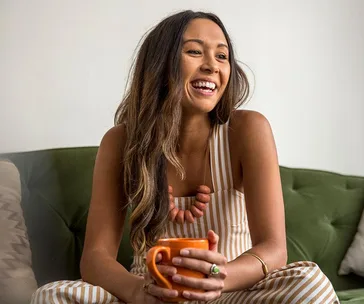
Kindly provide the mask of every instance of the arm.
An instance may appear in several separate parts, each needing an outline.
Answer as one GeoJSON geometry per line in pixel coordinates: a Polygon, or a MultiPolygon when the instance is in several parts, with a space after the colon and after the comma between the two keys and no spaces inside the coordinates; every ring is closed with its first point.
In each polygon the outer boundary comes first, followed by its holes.
{"type": "Polygon", "coordinates": [[[122,191],[122,180],[120,179],[121,165],[125,140],[126,137],[123,126],[118,126],[111,129],[104,135],[99,148],[96,159],[93,177],[92,195],[91,200],[87,223],[85,241],[80,267],[82,279],[94,285],[100,286],[110,292],[123,301],[130,302],[133,293],[137,288],[141,288],[144,280],[140,277],[129,273],[116,259],[122,236],[124,223],[126,212],[123,208],[122,191]]]}
{"type": "MultiPolygon", "coordinates": [[[[238,152],[243,174],[243,183],[249,226],[252,242],[252,247],[249,251],[259,256],[267,265],[269,271],[284,266],[287,260],[284,207],[276,148],[270,125],[265,116],[253,111],[237,111],[233,117],[232,124],[234,142],[239,143],[238,152]]],[[[254,257],[241,255],[233,261],[229,262],[226,269],[228,275],[225,281],[223,292],[229,292],[249,288],[263,278],[262,264],[254,257]]]]}

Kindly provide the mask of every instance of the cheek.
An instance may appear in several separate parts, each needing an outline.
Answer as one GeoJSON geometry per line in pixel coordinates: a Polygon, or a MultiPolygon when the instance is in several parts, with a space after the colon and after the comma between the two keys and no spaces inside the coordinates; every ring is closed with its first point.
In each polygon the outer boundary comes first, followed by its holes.
{"type": "Polygon", "coordinates": [[[225,67],[222,71],[221,69],[222,81],[224,85],[224,87],[226,87],[228,83],[230,76],[230,71],[231,73],[230,66],[225,67]]]}

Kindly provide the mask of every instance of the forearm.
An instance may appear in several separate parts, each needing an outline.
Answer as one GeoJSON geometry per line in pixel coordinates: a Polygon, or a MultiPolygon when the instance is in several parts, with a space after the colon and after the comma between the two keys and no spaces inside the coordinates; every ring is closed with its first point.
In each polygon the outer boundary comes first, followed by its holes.
{"type": "Polygon", "coordinates": [[[142,288],[144,278],[130,273],[119,263],[113,258],[108,256],[102,252],[93,252],[82,257],[81,266],[81,274],[83,280],[91,284],[99,286],[103,288],[124,302],[130,303],[133,294],[137,288],[142,288]]]}
{"type": "MultiPolygon", "coordinates": [[[[262,263],[255,257],[248,255],[241,255],[227,264],[227,277],[225,280],[225,284],[223,292],[231,292],[241,290],[252,287],[252,286],[265,277],[262,267],[262,263]]],[[[287,259],[286,250],[285,246],[278,246],[275,244],[266,242],[257,245],[250,249],[249,251],[260,257],[266,264],[268,268],[268,272],[286,265],[287,259]]]]}

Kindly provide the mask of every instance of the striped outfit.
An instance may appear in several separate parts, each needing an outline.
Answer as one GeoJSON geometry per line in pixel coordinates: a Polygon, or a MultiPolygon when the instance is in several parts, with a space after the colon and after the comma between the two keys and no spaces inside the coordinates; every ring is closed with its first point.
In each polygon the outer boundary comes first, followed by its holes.
{"type": "MultiPolygon", "coordinates": [[[[214,230],[220,237],[218,251],[231,261],[252,247],[247,218],[244,194],[234,188],[232,174],[228,137],[228,123],[214,127],[210,142],[210,153],[211,173],[214,191],[211,195],[209,206],[202,218],[195,219],[195,223],[185,223],[181,226],[175,222],[169,222],[165,237],[171,238],[176,237],[205,238],[209,229],[214,230]]],[[[292,263],[269,273],[265,278],[246,290],[222,294],[218,300],[206,302],[210,304],[273,303],[339,303],[334,290],[330,282],[315,263],[305,261],[292,263]]],[[[32,304],[45,303],[122,303],[118,299],[100,287],[93,286],[82,281],[61,281],[48,284],[40,288],[33,296],[32,304]]],[[[144,256],[135,256],[132,264],[131,273],[142,276],[147,270],[144,256]]],[[[175,197],[175,205],[180,209],[189,209],[195,197],[175,197]]],[[[185,303],[198,304],[194,301],[185,303]]]]}

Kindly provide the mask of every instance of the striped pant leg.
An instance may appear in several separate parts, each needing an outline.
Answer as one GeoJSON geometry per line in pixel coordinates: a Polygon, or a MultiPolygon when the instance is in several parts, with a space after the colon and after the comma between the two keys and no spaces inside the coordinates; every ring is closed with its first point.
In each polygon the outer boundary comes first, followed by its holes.
{"type": "Polygon", "coordinates": [[[294,303],[318,303],[322,304],[339,303],[338,299],[331,283],[316,264],[312,262],[296,262],[287,265],[268,274],[267,277],[260,281],[251,288],[241,291],[231,293],[223,294],[220,299],[213,301],[207,303],[222,304],[232,303],[236,304],[255,303],[259,304],[262,303],[266,304],[281,303],[289,304],[294,303]]]}
{"type": "Polygon", "coordinates": [[[121,304],[123,303],[116,297],[99,286],[94,286],[81,280],[76,281],[58,281],[47,284],[37,289],[35,293],[33,294],[31,304],[110,304],[114,303],[121,304]]]}

